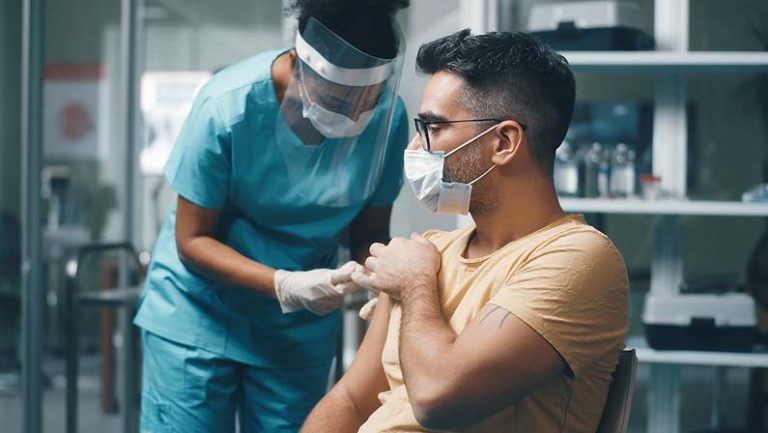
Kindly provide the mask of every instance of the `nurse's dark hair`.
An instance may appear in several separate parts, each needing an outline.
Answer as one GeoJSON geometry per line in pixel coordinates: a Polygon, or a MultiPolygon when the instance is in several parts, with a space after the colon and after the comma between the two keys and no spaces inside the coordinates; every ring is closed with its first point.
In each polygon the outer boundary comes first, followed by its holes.
{"type": "Polygon", "coordinates": [[[298,18],[299,31],[303,31],[309,19],[314,18],[356,48],[372,56],[387,59],[396,58],[399,48],[399,40],[394,28],[394,14],[399,10],[409,6],[410,0],[292,0],[288,6],[288,12],[296,14],[298,18]]]}
{"type": "MultiPolygon", "coordinates": [[[[564,139],[573,113],[575,97],[575,81],[566,59],[529,34],[518,32],[495,32],[479,35],[472,35],[469,28],[420,46],[417,58],[417,67],[423,73],[434,74],[443,70],[461,76],[465,84],[461,100],[473,114],[481,118],[513,119],[527,126],[526,133],[534,158],[547,173],[552,174],[556,149],[564,139]]],[[[488,128],[485,123],[477,128],[488,128]]]]}

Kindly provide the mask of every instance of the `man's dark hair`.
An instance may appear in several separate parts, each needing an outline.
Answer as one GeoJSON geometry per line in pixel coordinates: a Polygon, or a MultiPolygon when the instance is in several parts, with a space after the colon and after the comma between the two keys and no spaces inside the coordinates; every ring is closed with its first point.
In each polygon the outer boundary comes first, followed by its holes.
{"type": "Polygon", "coordinates": [[[316,19],[351,45],[369,55],[384,59],[391,59],[397,56],[399,48],[399,39],[394,26],[394,14],[399,10],[409,6],[409,0],[293,0],[287,10],[298,15],[299,32],[303,32],[310,18],[316,19]]]}
{"type": "Polygon", "coordinates": [[[419,50],[417,58],[418,69],[423,73],[434,74],[440,71],[448,71],[458,75],[466,82],[461,101],[479,118],[511,118],[527,126],[527,133],[534,158],[547,173],[552,173],[555,151],[564,139],[573,113],[575,96],[575,81],[566,59],[532,36],[522,32],[496,32],[480,35],[471,35],[469,28],[425,44],[419,50]]]}

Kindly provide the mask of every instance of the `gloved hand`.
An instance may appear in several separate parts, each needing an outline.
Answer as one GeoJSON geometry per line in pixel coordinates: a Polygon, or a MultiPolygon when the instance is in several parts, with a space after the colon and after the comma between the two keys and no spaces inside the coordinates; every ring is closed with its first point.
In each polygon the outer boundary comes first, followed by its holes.
{"type": "Polygon", "coordinates": [[[361,270],[362,266],[352,260],[337,269],[318,269],[307,271],[294,271],[276,270],[274,280],[276,296],[284,313],[289,313],[302,309],[306,309],[317,315],[325,315],[338,308],[343,304],[344,296],[357,291],[360,287],[350,279],[352,272],[361,270]]]}

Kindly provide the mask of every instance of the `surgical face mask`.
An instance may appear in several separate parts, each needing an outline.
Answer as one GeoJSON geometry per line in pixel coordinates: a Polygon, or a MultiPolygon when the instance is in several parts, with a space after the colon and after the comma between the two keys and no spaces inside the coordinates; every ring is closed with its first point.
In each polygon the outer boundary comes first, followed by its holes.
{"type": "Polygon", "coordinates": [[[495,128],[494,126],[475,136],[447,154],[441,151],[435,152],[429,152],[421,150],[406,150],[404,157],[404,168],[406,176],[417,198],[428,208],[434,212],[450,214],[467,214],[469,210],[471,194],[473,185],[493,170],[497,166],[493,165],[483,173],[469,183],[453,182],[444,182],[443,177],[445,159],[459,150],[472,143],[495,128]]]}
{"type": "Polygon", "coordinates": [[[342,114],[327,109],[321,106],[312,100],[306,87],[303,79],[299,79],[298,86],[303,108],[302,113],[303,117],[309,120],[312,124],[323,136],[333,139],[359,136],[367,127],[371,121],[375,112],[375,108],[361,113],[356,121],[342,114]]]}

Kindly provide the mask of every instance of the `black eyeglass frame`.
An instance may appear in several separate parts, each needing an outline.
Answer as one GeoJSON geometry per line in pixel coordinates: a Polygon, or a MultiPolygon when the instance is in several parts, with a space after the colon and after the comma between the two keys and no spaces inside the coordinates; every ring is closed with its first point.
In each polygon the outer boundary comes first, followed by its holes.
{"type": "Polygon", "coordinates": [[[419,135],[422,146],[427,152],[431,152],[431,146],[428,125],[461,123],[480,122],[495,122],[500,123],[506,120],[512,120],[517,122],[524,131],[526,131],[528,126],[513,119],[502,119],[492,118],[478,119],[450,120],[427,121],[417,117],[413,119],[415,130],[419,135]]]}

